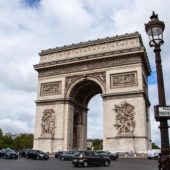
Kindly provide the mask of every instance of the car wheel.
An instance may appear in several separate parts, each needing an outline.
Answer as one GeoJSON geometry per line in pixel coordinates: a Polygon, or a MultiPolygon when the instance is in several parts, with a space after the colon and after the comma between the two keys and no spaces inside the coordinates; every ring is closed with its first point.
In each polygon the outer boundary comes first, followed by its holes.
{"type": "Polygon", "coordinates": [[[107,160],[105,160],[104,165],[107,166],[109,165],[109,161],[107,160]]]}
{"type": "Polygon", "coordinates": [[[111,160],[115,160],[115,157],[113,156],[110,157],[111,160]]]}
{"type": "Polygon", "coordinates": [[[27,159],[30,157],[27,155],[24,157],[27,159]]]}
{"type": "Polygon", "coordinates": [[[61,160],[64,161],[66,159],[63,157],[61,157],[61,160]]]}
{"type": "Polygon", "coordinates": [[[83,166],[86,167],[88,166],[88,162],[86,160],[84,163],[83,161],[83,166]]]}
{"type": "Polygon", "coordinates": [[[40,157],[38,156],[35,158],[38,160],[40,160],[40,157]]]}
{"type": "Polygon", "coordinates": [[[78,167],[78,164],[74,164],[74,167],[78,167]]]}

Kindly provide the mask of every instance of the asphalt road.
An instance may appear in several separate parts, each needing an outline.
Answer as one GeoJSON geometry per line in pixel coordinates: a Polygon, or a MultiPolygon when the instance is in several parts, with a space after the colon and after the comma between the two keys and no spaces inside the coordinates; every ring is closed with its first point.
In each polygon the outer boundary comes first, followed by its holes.
{"type": "MultiPolygon", "coordinates": [[[[62,161],[54,158],[50,158],[50,159],[46,161],[42,160],[34,160],[22,158],[17,159],[19,160],[12,160],[0,159],[0,170],[75,170],[73,169],[77,170],[84,169],[86,168],[80,167],[76,168],[72,165],[71,161],[62,161]]],[[[112,161],[110,166],[106,167],[103,166],[99,167],[87,167],[86,169],[91,170],[135,170],[158,170],[158,162],[155,160],[151,160],[135,158],[130,159],[126,158],[125,159],[121,158],[115,161],[112,161]]]]}

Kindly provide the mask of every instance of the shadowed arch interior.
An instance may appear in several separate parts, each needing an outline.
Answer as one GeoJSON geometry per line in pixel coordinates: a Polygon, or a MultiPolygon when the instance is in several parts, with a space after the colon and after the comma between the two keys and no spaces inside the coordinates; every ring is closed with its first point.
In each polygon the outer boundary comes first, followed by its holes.
{"type": "Polygon", "coordinates": [[[70,93],[70,95],[69,97],[77,104],[73,105],[73,123],[72,132],[73,136],[72,141],[73,150],[81,150],[82,147],[80,147],[86,145],[84,144],[82,145],[83,142],[86,143],[86,140],[84,140],[84,137],[87,138],[87,113],[88,109],[83,109],[86,108],[87,108],[88,104],[92,97],[96,95],[97,94],[102,94],[102,90],[99,84],[92,80],[86,79],[85,79],[80,82],[76,84],[75,84],[70,93]]]}
{"type": "Polygon", "coordinates": [[[70,94],[70,98],[84,106],[87,106],[91,98],[97,94],[101,94],[102,92],[101,87],[95,82],[91,80],[83,80],[83,81],[74,86],[74,87],[71,92],[70,94]]]}

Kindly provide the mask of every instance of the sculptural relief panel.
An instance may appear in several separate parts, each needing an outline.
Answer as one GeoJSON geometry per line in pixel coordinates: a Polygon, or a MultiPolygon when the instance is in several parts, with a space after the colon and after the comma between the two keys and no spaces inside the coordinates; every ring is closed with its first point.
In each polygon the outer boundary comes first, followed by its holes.
{"type": "Polygon", "coordinates": [[[115,74],[110,75],[110,86],[112,89],[115,88],[127,87],[132,86],[137,86],[138,82],[137,84],[137,72],[134,71],[134,72],[121,73],[115,74]]]}
{"type": "Polygon", "coordinates": [[[46,109],[43,111],[43,115],[41,121],[41,136],[46,136],[44,137],[50,136],[54,136],[55,132],[56,125],[55,124],[55,111],[52,109],[46,109]]]}
{"type": "Polygon", "coordinates": [[[114,109],[116,113],[116,117],[114,126],[116,127],[117,133],[118,135],[123,134],[132,134],[134,132],[135,126],[136,123],[134,119],[135,115],[135,107],[132,105],[128,103],[124,103],[120,105],[115,105],[113,111],[114,109]]]}
{"type": "Polygon", "coordinates": [[[46,95],[60,95],[61,93],[61,81],[55,81],[57,82],[42,83],[41,86],[40,94],[41,96],[46,95]]]}

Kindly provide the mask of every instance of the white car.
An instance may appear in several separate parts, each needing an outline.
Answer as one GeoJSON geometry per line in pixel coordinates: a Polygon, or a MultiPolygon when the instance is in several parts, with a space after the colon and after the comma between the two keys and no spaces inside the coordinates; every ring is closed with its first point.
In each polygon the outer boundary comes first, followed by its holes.
{"type": "Polygon", "coordinates": [[[161,151],[154,151],[150,150],[152,151],[148,151],[148,158],[149,160],[154,159],[158,159],[159,158],[161,153],[159,152],[161,151]]]}

